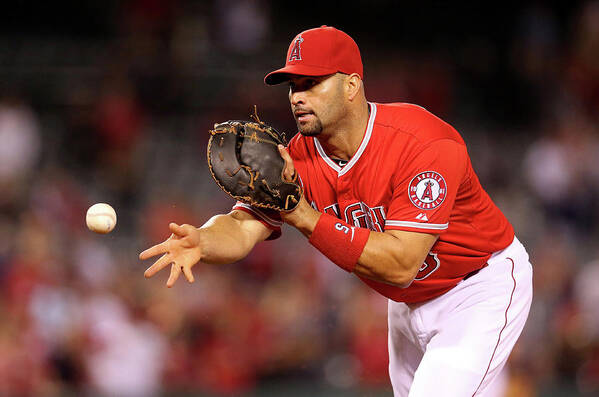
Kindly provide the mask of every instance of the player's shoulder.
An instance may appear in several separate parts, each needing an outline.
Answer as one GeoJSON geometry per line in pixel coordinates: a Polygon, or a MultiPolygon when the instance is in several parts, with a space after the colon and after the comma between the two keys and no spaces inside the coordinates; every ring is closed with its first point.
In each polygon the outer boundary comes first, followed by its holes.
{"type": "Polygon", "coordinates": [[[423,144],[429,143],[441,139],[450,139],[462,144],[465,142],[457,131],[451,125],[421,106],[414,104],[397,102],[399,103],[375,103],[377,116],[374,124],[397,133],[411,136],[423,144]]]}

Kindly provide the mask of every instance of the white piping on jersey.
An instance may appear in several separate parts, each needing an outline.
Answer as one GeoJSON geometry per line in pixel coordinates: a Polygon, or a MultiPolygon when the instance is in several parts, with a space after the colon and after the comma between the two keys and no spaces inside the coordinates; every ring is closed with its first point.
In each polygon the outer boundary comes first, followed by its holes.
{"type": "Polygon", "coordinates": [[[448,228],[449,223],[441,224],[423,223],[417,222],[403,221],[389,220],[385,220],[385,226],[407,227],[414,228],[428,229],[437,230],[444,230],[448,228]]]}
{"type": "Polygon", "coordinates": [[[334,162],[331,158],[329,158],[320,144],[317,138],[313,139],[317,151],[326,163],[337,172],[339,177],[347,173],[358,160],[366,148],[371,137],[374,122],[377,110],[375,103],[367,102],[370,106],[370,114],[369,119],[364,137],[358,149],[347,164],[343,167],[341,167],[334,162]]]}
{"type": "Polygon", "coordinates": [[[274,227],[281,227],[283,223],[283,222],[275,220],[275,219],[269,217],[261,211],[256,208],[244,203],[238,203],[233,207],[242,207],[248,210],[253,214],[260,218],[270,225],[274,227]]]}

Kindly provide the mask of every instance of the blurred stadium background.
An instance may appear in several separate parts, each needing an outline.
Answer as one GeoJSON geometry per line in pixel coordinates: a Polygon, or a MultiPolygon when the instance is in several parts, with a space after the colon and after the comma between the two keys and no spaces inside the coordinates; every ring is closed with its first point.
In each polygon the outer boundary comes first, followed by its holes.
{"type": "Polygon", "coordinates": [[[592,1],[453,4],[449,2],[350,1],[325,3],[246,0],[178,1],[160,0],[106,1],[98,2],[4,2],[0,21],[0,396],[388,396],[385,300],[325,260],[289,227],[278,241],[263,243],[243,262],[226,266],[195,266],[196,284],[179,281],[174,289],[165,288],[166,273],[146,281],[142,272],[149,264],[136,259],[141,250],[167,237],[168,221],[202,224],[212,213],[228,211],[233,203],[211,181],[205,162],[207,131],[215,121],[247,118],[257,104],[261,118],[291,135],[295,132],[286,97],[286,87],[267,88],[261,80],[267,72],[282,65],[288,44],[297,32],[326,23],[352,34],[362,50],[367,98],[371,100],[416,102],[450,122],[463,134],[484,187],[510,219],[531,254],[535,275],[535,297],[527,325],[510,359],[505,397],[599,395],[599,1],[592,1]],[[119,216],[116,230],[106,237],[93,234],[84,227],[86,207],[95,202],[111,202],[119,216]]]}

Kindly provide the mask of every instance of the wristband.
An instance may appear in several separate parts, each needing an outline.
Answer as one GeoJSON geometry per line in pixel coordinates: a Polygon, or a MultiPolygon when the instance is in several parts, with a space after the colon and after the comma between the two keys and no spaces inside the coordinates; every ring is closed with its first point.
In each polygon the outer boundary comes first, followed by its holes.
{"type": "Polygon", "coordinates": [[[364,248],[368,239],[370,233],[369,229],[352,226],[331,215],[322,213],[310,237],[309,242],[312,245],[338,266],[349,272],[353,271],[364,248]]]}

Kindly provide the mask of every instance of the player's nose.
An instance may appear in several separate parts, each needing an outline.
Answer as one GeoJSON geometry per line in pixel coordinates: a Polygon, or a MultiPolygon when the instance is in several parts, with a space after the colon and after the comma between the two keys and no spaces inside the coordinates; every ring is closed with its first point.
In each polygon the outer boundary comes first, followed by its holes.
{"type": "Polygon", "coordinates": [[[289,97],[291,104],[295,106],[305,104],[305,96],[303,92],[301,91],[290,91],[289,96],[289,97]]]}

